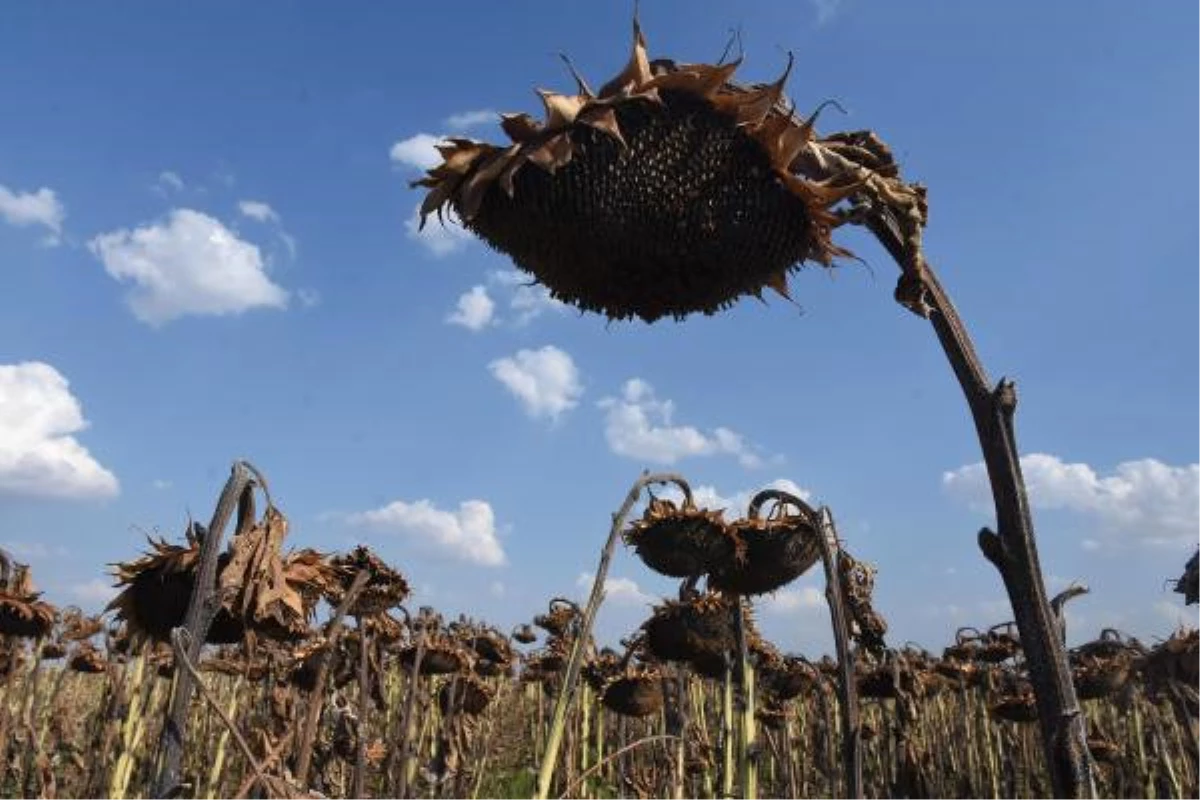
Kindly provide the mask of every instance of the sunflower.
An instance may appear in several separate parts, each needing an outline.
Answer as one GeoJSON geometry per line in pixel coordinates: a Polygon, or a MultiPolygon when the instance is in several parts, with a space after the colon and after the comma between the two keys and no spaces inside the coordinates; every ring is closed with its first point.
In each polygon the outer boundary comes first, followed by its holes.
{"type": "Polygon", "coordinates": [[[50,633],[58,615],[57,608],[40,600],[40,593],[35,591],[28,566],[13,562],[0,550],[0,634],[24,638],[41,638],[50,633]]]}
{"type": "Polygon", "coordinates": [[[760,296],[766,287],[788,296],[787,275],[806,260],[830,267],[836,257],[850,254],[832,243],[831,232],[842,220],[832,207],[866,183],[865,170],[887,177],[890,163],[880,152],[831,137],[819,140],[814,131],[815,116],[799,118],[784,96],[792,59],[776,82],[743,86],[732,81],[741,61],[712,65],[649,59],[645,39],[635,19],[632,52],[627,66],[595,94],[579,76],[574,95],[539,91],[546,114],[541,122],[526,114],[505,114],[500,123],[510,142],[501,146],[455,137],[439,147],[443,161],[413,184],[429,189],[421,208],[422,219],[450,208],[464,225],[546,285],[555,298],[616,318],[681,318],[693,312],[716,313],[744,295],[760,296]]]}
{"type": "Polygon", "coordinates": [[[638,555],[649,568],[668,577],[687,578],[707,573],[720,564],[743,554],[740,540],[733,536],[724,521],[722,512],[699,509],[688,499],[680,506],[667,499],[651,498],[641,519],[635,521],[622,533],[625,543],[633,547],[638,555]]]}
{"type": "Polygon", "coordinates": [[[354,616],[366,617],[382,613],[402,603],[410,594],[409,585],[402,574],[388,565],[367,547],[360,544],[352,552],[332,558],[335,579],[327,585],[326,600],[336,607],[360,570],[367,570],[369,577],[366,585],[347,612],[354,616]]]}

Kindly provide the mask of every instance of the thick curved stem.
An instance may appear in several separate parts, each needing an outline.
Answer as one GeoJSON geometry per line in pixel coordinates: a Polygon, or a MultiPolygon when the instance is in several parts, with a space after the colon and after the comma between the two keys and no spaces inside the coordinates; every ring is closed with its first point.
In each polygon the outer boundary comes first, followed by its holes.
{"type": "Polygon", "coordinates": [[[551,726],[539,772],[536,799],[543,800],[548,797],[560,747],[568,709],[582,664],[583,654],[599,608],[602,602],[607,571],[619,536],[624,527],[626,519],[644,489],[651,484],[674,483],[682,489],[686,498],[691,499],[691,489],[682,476],[672,473],[644,473],[632,486],[622,506],[613,516],[609,535],[603,549],[586,607],[575,638],[567,668],[556,700],[551,726]]]}
{"type": "MultiPolygon", "coordinates": [[[[230,476],[223,489],[201,546],[198,571],[183,626],[187,633],[187,656],[193,663],[198,660],[212,620],[219,609],[220,601],[216,585],[217,566],[224,529],[235,510],[244,511],[244,496],[252,492],[256,470],[243,460],[234,463],[230,476]]],[[[161,736],[161,765],[154,786],[153,797],[169,797],[179,782],[188,712],[194,684],[191,674],[185,670],[177,676],[175,688],[161,736]]],[[[244,522],[239,517],[239,529],[244,522]]]]}
{"type": "Polygon", "coordinates": [[[763,505],[772,500],[781,503],[795,506],[815,524],[819,513],[801,499],[786,491],[777,489],[764,489],[756,494],[751,500],[747,510],[747,518],[753,520],[758,519],[763,505]]]}
{"type": "Polygon", "coordinates": [[[1055,797],[1096,797],[1085,725],[1071,678],[1071,673],[1055,617],[1048,601],[1038,557],[1033,524],[1017,450],[1013,420],[1017,401],[1015,384],[1005,378],[993,388],[963,322],[932,269],[895,214],[885,210],[866,213],[862,221],[902,269],[901,284],[919,288],[927,304],[929,320],[967,400],[991,484],[998,532],[985,529],[979,533],[980,548],[1001,574],[1014,611],[1038,707],[1043,746],[1055,797]]]}

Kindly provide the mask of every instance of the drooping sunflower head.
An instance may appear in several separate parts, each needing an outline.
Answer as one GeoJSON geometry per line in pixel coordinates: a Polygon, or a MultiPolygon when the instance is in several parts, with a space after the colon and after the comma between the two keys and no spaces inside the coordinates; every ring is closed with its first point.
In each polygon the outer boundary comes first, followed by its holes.
{"type": "Polygon", "coordinates": [[[812,181],[792,168],[815,137],[811,120],[797,118],[783,94],[791,63],[776,82],[746,86],[732,81],[740,61],[716,65],[650,61],[640,28],[635,21],[632,54],[626,68],[594,94],[581,78],[575,95],[539,91],[546,111],[542,122],[524,114],[504,115],[501,125],[510,142],[501,146],[456,137],[438,148],[444,160],[415,184],[429,189],[421,209],[422,219],[450,208],[465,226],[547,286],[553,297],[611,318],[678,319],[695,312],[713,314],[743,297],[771,288],[787,296],[787,275],[807,260],[828,266],[844,252],[830,241],[837,219],[832,207],[861,184],[853,169],[812,181]]]}
{"type": "Polygon", "coordinates": [[[58,616],[58,609],[39,599],[40,593],[35,591],[28,566],[13,562],[0,550],[0,634],[17,637],[40,639],[50,633],[58,616]]]}
{"type": "Polygon", "coordinates": [[[349,610],[350,615],[368,616],[382,613],[402,603],[410,594],[409,584],[401,573],[391,567],[367,547],[360,545],[352,552],[334,557],[331,562],[335,580],[327,581],[328,588],[326,598],[335,608],[341,600],[343,593],[349,589],[359,571],[366,570],[369,576],[367,583],[349,610]]]}
{"type": "Polygon", "coordinates": [[[624,542],[633,547],[646,565],[656,572],[671,577],[687,578],[704,574],[721,564],[733,560],[739,552],[739,541],[733,536],[723,520],[722,512],[701,509],[686,501],[679,507],[669,500],[652,498],[641,519],[635,521],[623,533],[624,542]]]}

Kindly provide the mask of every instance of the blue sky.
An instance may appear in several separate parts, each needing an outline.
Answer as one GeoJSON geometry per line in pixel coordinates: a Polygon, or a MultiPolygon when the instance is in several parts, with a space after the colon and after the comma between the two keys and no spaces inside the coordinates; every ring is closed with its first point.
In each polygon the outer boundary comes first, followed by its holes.
{"type": "MultiPolygon", "coordinates": [[[[583,597],[613,510],[643,468],[679,470],[714,503],[785,479],[833,509],[848,549],[880,567],[876,596],[897,640],[941,646],[958,626],[1008,620],[1000,578],[976,550],[975,531],[991,520],[971,420],[930,328],[891,301],[896,271],[879,248],[852,231],[839,240],[866,260],[794,278],[796,303],[745,301],[724,316],[655,324],[615,323],[559,307],[517,280],[510,262],[456,231],[412,232],[419,193],[408,188],[437,137],[457,133],[495,140],[495,111],[540,111],[534,87],[570,90],[560,50],[597,86],[627,60],[630,9],[603,3],[386,4],[212,3],[187,7],[133,2],[115,8],[41,2],[8,8],[0,35],[0,542],[29,563],[49,600],[97,607],[108,594],[104,563],[136,555],[148,530],[179,537],[189,513],[206,520],[233,459],[245,456],[263,470],[292,525],[290,545],[337,549],[365,540],[412,578],[420,602],[513,625],[557,595],[583,597]]],[[[966,318],[989,370],[1019,381],[1018,429],[1050,588],[1082,580],[1093,593],[1073,603],[1072,639],[1090,638],[1108,624],[1149,639],[1197,616],[1165,589],[1198,541],[1196,11],[1194,4],[1044,3],[645,2],[641,12],[652,56],[714,61],[737,26],[746,50],[743,80],[773,79],[796,53],[789,93],[801,111],[835,97],[850,113],[825,112],[820,130],[872,128],[894,147],[908,177],[930,186],[929,255],[966,318]]],[[[818,652],[829,645],[815,574],[763,604],[761,623],[783,646],[818,652]]],[[[600,628],[609,640],[637,626],[651,597],[672,589],[621,551],[600,628]]]]}

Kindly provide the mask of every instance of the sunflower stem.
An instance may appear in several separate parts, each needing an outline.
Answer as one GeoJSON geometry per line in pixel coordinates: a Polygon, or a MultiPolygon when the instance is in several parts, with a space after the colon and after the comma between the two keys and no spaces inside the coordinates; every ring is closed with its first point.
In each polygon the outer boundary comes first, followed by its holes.
{"type": "Polygon", "coordinates": [[[901,283],[919,286],[928,309],[927,316],[967,400],[990,481],[996,515],[997,532],[984,528],[978,534],[980,549],[1000,573],[1013,608],[1037,704],[1044,756],[1055,796],[1073,798],[1096,796],[1084,717],[1073,686],[1070,667],[1046,593],[1036,545],[1035,532],[1017,449],[1014,420],[1017,401],[1016,384],[1003,378],[993,389],[965,326],[949,296],[924,256],[910,220],[900,219],[890,210],[871,210],[862,221],[902,269],[901,283]]]}
{"type": "Polygon", "coordinates": [[[846,797],[857,798],[862,797],[861,737],[857,691],[854,672],[854,654],[849,647],[849,632],[840,578],[837,573],[838,538],[832,515],[828,507],[822,507],[817,513],[821,554],[826,581],[826,597],[830,610],[833,633],[839,665],[839,702],[842,726],[842,757],[846,797]]]}
{"type": "Polygon", "coordinates": [[[549,794],[565,727],[567,713],[582,664],[583,655],[590,637],[595,618],[603,599],[606,576],[619,534],[623,530],[626,518],[646,486],[657,483],[674,482],[682,488],[686,497],[691,498],[690,488],[681,476],[669,473],[650,474],[646,472],[633,484],[622,506],[613,517],[609,535],[601,555],[589,598],[578,627],[567,668],[556,700],[550,729],[538,776],[536,800],[545,800],[549,794]]]}
{"type": "MultiPolygon", "coordinates": [[[[194,662],[198,660],[211,623],[219,608],[221,599],[216,587],[217,565],[224,530],[235,508],[239,508],[239,528],[253,522],[245,520],[242,511],[247,505],[247,494],[252,502],[253,486],[262,479],[257,470],[245,461],[234,462],[231,473],[219,498],[201,547],[198,569],[183,626],[188,634],[188,658],[194,662]]],[[[166,797],[173,793],[180,780],[184,741],[194,683],[191,674],[184,673],[178,676],[161,736],[160,745],[162,756],[159,772],[155,781],[153,797],[166,797]]]]}

